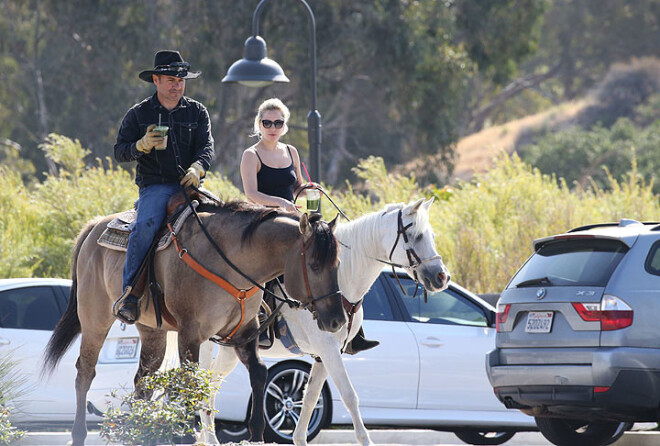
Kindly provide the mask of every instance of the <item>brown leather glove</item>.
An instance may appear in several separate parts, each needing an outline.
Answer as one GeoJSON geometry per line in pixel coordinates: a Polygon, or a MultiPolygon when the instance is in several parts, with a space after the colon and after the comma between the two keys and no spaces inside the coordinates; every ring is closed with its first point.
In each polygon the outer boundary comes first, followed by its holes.
{"type": "Polygon", "coordinates": [[[156,124],[151,124],[153,125],[148,126],[145,135],[141,139],[137,141],[136,146],[137,150],[146,154],[150,153],[153,148],[157,145],[162,144],[164,136],[159,132],[151,132],[156,126],[156,124]]]}
{"type": "Polygon", "coordinates": [[[186,187],[188,186],[199,187],[200,181],[205,175],[205,171],[199,162],[195,162],[188,168],[185,175],[181,180],[180,184],[186,187]]]}

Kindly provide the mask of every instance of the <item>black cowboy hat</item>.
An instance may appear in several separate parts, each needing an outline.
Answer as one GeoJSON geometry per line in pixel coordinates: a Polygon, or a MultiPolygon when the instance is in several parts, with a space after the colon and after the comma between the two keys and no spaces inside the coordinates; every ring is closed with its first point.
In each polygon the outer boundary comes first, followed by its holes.
{"type": "Polygon", "coordinates": [[[182,57],[178,51],[168,50],[161,50],[156,53],[154,61],[154,69],[142,71],[139,75],[139,78],[147,82],[153,83],[152,74],[159,74],[172,76],[184,79],[195,79],[201,75],[201,71],[189,71],[190,67],[189,63],[184,61],[182,57]]]}

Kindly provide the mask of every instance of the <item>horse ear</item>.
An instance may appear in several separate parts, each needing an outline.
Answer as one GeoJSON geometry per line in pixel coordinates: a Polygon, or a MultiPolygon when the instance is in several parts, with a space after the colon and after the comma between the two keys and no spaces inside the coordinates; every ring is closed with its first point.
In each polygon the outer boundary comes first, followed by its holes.
{"type": "Polygon", "coordinates": [[[428,213],[428,211],[431,205],[434,201],[435,197],[431,197],[430,199],[425,201],[422,206],[422,208],[425,208],[428,213]]]}
{"type": "Polygon", "coordinates": [[[412,215],[416,213],[424,201],[424,199],[422,198],[415,202],[415,203],[408,205],[409,208],[407,212],[407,215],[412,215]]]}
{"type": "Polygon", "coordinates": [[[332,232],[334,232],[335,226],[336,226],[339,215],[339,213],[337,213],[334,219],[328,223],[329,227],[332,232]]]}
{"type": "Polygon", "coordinates": [[[300,232],[304,235],[305,235],[311,230],[311,226],[309,222],[309,216],[307,213],[303,213],[300,218],[299,226],[300,232]]]}

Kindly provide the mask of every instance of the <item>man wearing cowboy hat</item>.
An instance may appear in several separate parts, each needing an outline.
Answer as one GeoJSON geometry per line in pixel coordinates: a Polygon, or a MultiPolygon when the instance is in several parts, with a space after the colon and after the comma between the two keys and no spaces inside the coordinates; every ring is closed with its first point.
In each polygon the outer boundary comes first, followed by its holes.
{"type": "Polygon", "coordinates": [[[214,157],[214,146],[209,115],[204,105],[183,95],[186,79],[196,79],[202,72],[190,71],[190,64],[184,60],[178,51],[165,50],[156,52],[153,70],[142,71],[139,75],[140,79],[155,84],[157,93],[130,108],[123,119],[114,148],[115,159],[119,162],[137,161],[135,181],[139,188],[139,195],[136,220],[130,234],[123,274],[122,294],[113,307],[114,316],[126,323],[133,324],[139,317],[139,297],[131,293],[137,279],[136,275],[166,215],[166,205],[169,198],[183,186],[198,187],[214,157]],[[157,126],[168,126],[167,137],[153,129],[157,126]]]}

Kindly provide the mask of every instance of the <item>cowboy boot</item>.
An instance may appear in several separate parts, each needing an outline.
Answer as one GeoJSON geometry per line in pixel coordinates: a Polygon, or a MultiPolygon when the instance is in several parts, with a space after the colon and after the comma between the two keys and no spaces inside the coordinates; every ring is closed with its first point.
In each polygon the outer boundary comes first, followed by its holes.
{"type": "Polygon", "coordinates": [[[113,315],[122,322],[132,326],[139,318],[139,298],[131,293],[133,287],[127,286],[121,296],[117,299],[113,305],[113,315]]]}
{"type": "Polygon", "coordinates": [[[364,330],[361,326],[356,335],[346,347],[345,352],[349,354],[354,355],[361,351],[364,351],[379,346],[380,342],[376,340],[369,340],[365,338],[364,330]]]}

